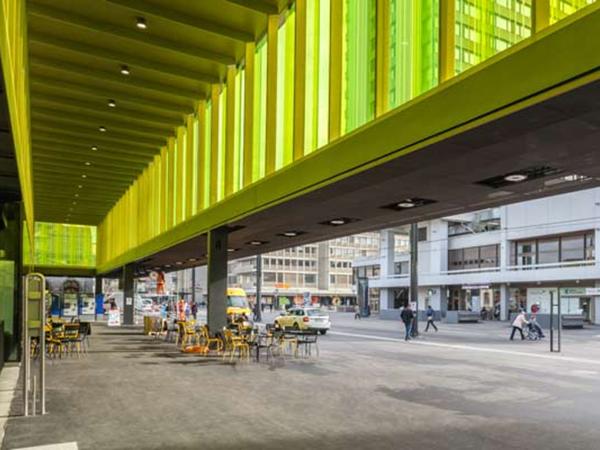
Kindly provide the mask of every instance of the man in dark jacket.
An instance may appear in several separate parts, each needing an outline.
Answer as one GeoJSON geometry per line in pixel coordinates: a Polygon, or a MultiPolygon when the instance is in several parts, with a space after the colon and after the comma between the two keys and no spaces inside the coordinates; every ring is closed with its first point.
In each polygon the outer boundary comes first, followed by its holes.
{"type": "Polygon", "coordinates": [[[410,338],[414,316],[410,303],[401,311],[401,319],[405,326],[405,339],[407,342],[410,338]]]}

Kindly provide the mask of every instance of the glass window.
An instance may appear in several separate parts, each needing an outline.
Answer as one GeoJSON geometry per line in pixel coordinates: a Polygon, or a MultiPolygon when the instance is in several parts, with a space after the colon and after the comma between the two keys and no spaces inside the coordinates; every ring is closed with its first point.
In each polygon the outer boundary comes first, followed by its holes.
{"type": "Polygon", "coordinates": [[[454,250],[449,250],[448,255],[448,270],[459,270],[463,268],[463,249],[452,249],[454,250]]]}
{"type": "Polygon", "coordinates": [[[527,266],[531,265],[536,264],[536,243],[533,239],[532,241],[525,241],[517,242],[516,247],[516,265],[521,266],[527,266]]]}
{"type": "Polygon", "coordinates": [[[510,46],[531,35],[531,10],[532,0],[491,1],[487,0],[456,0],[455,18],[456,22],[456,31],[455,70],[457,74],[487,59],[506,47],[510,46]]]}
{"type": "Polygon", "coordinates": [[[418,240],[419,242],[426,241],[427,239],[427,227],[420,227],[422,228],[418,228],[418,240]]]}
{"type": "Polygon", "coordinates": [[[587,260],[591,260],[595,259],[595,242],[594,244],[595,237],[594,232],[588,232],[585,236],[585,259],[587,260]]]}
{"type": "Polygon", "coordinates": [[[484,268],[489,267],[498,267],[498,245],[492,245],[488,246],[484,246],[480,247],[480,267],[484,268]]]}
{"type": "Polygon", "coordinates": [[[552,238],[550,239],[544,239],[538,241],[538,260],[539,264],[548,264],[555,263],[559,262],[559,238],[552,238]]]}
{"type": "Polygon", "coordinates": [[[596,0],[550,0],[550,24],[554,23],[572,14],[578,10],[589,5],[594,3],[596,0]]]}
{"type": "Polygon", "coordinates": [[[474,269],[479,267],[479,247],[472,248],[467,248],[463,250],[463,260],[465,269],[474,269]]]}
{"type": "Polygon", "coordinates": [[[585,258],[584,251],[584,235],[574,235],[572,236],[565,236],[561,238],[561,262],[576,261],[580,261],[585,258]]]}
{"type": "Polygon", "coordinates": [[[312,284],[316,283],[316,275],[314,274],[305,274],[304,276],[304,280],[305,284],[312,284]]]}
{"type": "Polygon", "coordinates": [[[376,46],[376,0],[344,0],[344,45],[342,89],[342,131],[348,133],[374,118],[375,110],[375,68],[376,46]]]}
{"type": "Polygon", "coordinates": [[[419,95],[437,85],[438,81],[439,15],[439,0],[390,0],[390,47],[389,62],[390,66],[389,89],[389,102],[390,108],[396,107],[419,95]]]}

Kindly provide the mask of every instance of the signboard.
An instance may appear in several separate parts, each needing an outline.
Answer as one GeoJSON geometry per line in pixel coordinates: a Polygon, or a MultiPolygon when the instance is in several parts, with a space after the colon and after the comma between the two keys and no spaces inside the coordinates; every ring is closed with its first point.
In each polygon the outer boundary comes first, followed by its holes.
{"type": "Polygon", "coordinates": [[[596,296],[600,296],[600,288],[561,288],[560,291],[561,296],[568,297],[577,297],[596,296]]]}
{"type": "Polygon", "coordinates": [[[120,315],[120,311],[117,309],[112,309],[114,310],[109,310],[108,315],[108,320],[107,325],[112,327],[121,325],[120,315]]]}
{"type": "Polygon", "coordinates": [[[488,289],[490,288],[489,285],[463,285],[462,288],[464,290],[473,290],[488,289]]]}
{"type": "Polygon", "coordinates": [[[311,297],[310,292],[304,292],[303,295],[303,302],[305,306],[309,306],[311,303],[311,297]]]}
{"type": "Polygon", "coordinates": [[[133,305],[133,298],[131,297],[126,297],[126,299],[125,303],[128,307],[129,306],[133,305]]]}

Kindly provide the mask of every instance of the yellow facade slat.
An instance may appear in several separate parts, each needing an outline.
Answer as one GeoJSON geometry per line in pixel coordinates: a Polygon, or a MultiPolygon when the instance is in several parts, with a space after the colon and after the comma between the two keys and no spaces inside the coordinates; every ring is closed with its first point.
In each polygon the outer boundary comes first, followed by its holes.
{"type": "Polygon", "coordinates": [[[168,139],[168,154],[167,158],[168,164],[168,184],[166,200],[167,229],[171,229],[174,225],[175,197],[175,176],[176,172],[175,147],[175,138],[172,137],[168,139]]]}
{"type": "Polygon", "coordinates": [[[440,0],[439,5],[440,10],[439,29],[439,82],[441,83],[451,78],[455,75],[455,0],[440,0]]]}
{"type": "Polygon", "coordinates": [[[161,233],[165,231],[167,227],[166,219],[167,217],[166,210],[167,212],[167,193],[168,175],[167,148],[164,146],[161,150],[160,159],[160,186],[161,186],[159,202],[160,204],[160,210],[159,233],[161,233]]]}
{"type": "Polygon", "coordinates": [[[176,190],[176,211],[175,224],[179,223],[183,220],[185,204],[185,164],[186,160],[185,158],[186,154],[185,147],[185,127],[182,126],[177,128],[177,158],[175,182],[176,190]]]}
{"type": "Polygon", "coordinates": [[[265,169],[267,175],[275,171],[276,163],[276,140],[277,136],[276,131],[277,99],[277,57],[278,53],[277,46],[278,31],[280,19],[278,15],[271,15],[268,17],[267,32],[267,64],[266,109],[266,116],[265,169]]]}
{"type": "Polygon", "coordinates": [[[306,0],[296,0],[295,22],[294,81],[294,102],[293,155],[293,159],[296,160],[304,156],[305,142],[305,137],[306,75],[306,56],[307,34],[307,9],[306,0]]]}
{"type": "Polygon", "coordinates": [[[220,138],[219,133],[219,122],[220,110],[219,106],[220,102],[220,85],[213,85],[211,92],[211,151],[210,185],[209,200],[211,206],[218,200],[218,185],[219,179],[218,175],[219,165],[218,163],[219,145],[220,138]]]}
{"type": "Polygon", "coordinates": [[[253,176],[254,138],[254,118],[255,70],[255,56],[256,46],[254,42],[250,42],[246,44],[245,52],[244,91],[244,118],[243,141],[244,160],[243,161],[243,187],[247,186],[253,182],[253,176]]]}
{"type": "Polygon", "coordinates": [[[550,0],[533,0],[532,24],[533,32],[538,32],[550,25],[550,0]]]}
{"type": "Polygon", "coordinates": [[[390,55],[390,0],[377,0],[376,7],[376,20],[377,24],[376,45],[376,117],[384,114],[389,108],[389,85],[390,67],[389,63],[390,55]]]}
{"type": "Polygon", "coordinates": [[[226,85],[227,83],[226,102],[225,139],[225,174],[224,178],[225,192],[225,196],[231,195],[234,191],[234,166],[235,160],[234,156],[235,148],[235,117],[236,75],[237,71],[235,66],[229,66],[227,70],[226,85]]]}
{"type": "Polygon", "coordinates": [[[195,150],[194,145],[194,116],[190,114],[187,118],[186,141],[185,150],[186,148],[185,169],[185,194],[186,192],[185,198],[186,202],[184,220],[188,219],[193,215],[194,199],[194,154],[195,150]]]}
{"type": "Polygon", "coordinates": [[[30,256],[33,261],[35,243],[34,238],[34,223],[33,186],[30,127],[29,94],[29,72],[26,1],[2,0],[0,4],[0,57],[11,125],[12,139],[14,144],[21,194],[23,201],[29,241],[30,256]]]}
{"type": "Polygon", "coordinates": [[[205,126],[206,118],[206,100],[199,101],[197,112],[198,120],[198,135],[196,151],[197,153],[197,187],[198,191],[197,196],[197,210],[202,211],[206,206],[204,200],[205,196],[204,190],[206,185],[205,174],[205,169],[204,165],[206,160],[206,152],[211,150],[206,148],[205,126]]]}
{"type": "Polygon", "coordinates": [[[341,133],[342,105],[342,70],[343,48],[343,0],[331,0],[330,5],[330,52],[329,75],[329,140],[330,142],[340,137],[341,133]]]}

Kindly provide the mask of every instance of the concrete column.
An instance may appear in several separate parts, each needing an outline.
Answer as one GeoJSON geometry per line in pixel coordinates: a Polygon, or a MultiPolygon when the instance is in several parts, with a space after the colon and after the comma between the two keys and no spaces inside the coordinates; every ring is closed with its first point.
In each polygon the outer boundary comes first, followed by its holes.
{"type": "Polygon", "coordinates": [[[123,293],[123,325],[133,325],[134,323],[134,274],[134,267],[132,264],[128,264],[123,267],[121,282],[123,293]]]}
{"type": "Polygon", "coordinates": [[[208,232],[208,278],[207,282],[208,294],[208,301],[207,320],[210,333],[214,335],[221,332],[222,328],[226,326],[227,294],[227,258],[228,236],[226,228],[219,228],[208,232]]]}
{"type": "Polygon", "coordinates": [[[508,286],[505,284],[500,284],[500,308],[501,306],[500,315],[500,320],[504,321],[508,320],[509,312],[509,301],[510,299],[508,286]]]}
{"type": "Polygon", "coordinates": [[[392,296],[391,289],[387,288],[381,288],[379,292],[380,296],[380,310],[386,310],[391,309],[393,308],[392,301],[393,297],[392,296]]]}
{"type": "Polygon", "coordinates": [[[329,241],[318,243],[317,248],[317,262],[318,268],[317,285],[318,289],[324,291],[328,291],[330,287],[330,268],[329,241]]]}
{"type": "Polygon", "coordinates": [[[510,242],[508,241],[507,224],[507,206],[503,206],[499,208],[500,218],[500,224],[501,228],[500,232],[500,236],[499,253],[500,259],[499,263],[501,272],[505,272],[507,266],[513,265],[513,263],[510,259],[510,242]]]}
{"type": "Polygon", "coordinates": [[[448,299],[447,290],[447,286],[440,286],[439,288],[440,304],[440,314],[442,318],[445,318],[447,313],[448,299]]]}
{"type": "MultiPolygon", "coordinates": [[[[592,297],[591,312],[590,316],[592,323],[597,324],[595,325],[600,325],[600,296],[594,296],[596,297],[592,297]]],[[[595,286],[596,288],[600,288],[600,281],[596,281],[595,286]]],[[[596,251],[598,254],[598,249],[596,251]]]]}
{"type": "Polygon", "coordinates": [[[380,233],[380,277],[384,279],[394,275],[395,240],[395,233],[391,230],[382,230],[380,233]]]}

